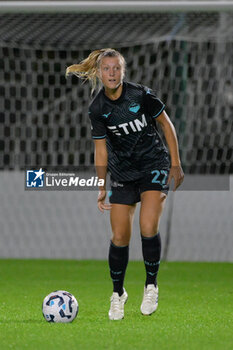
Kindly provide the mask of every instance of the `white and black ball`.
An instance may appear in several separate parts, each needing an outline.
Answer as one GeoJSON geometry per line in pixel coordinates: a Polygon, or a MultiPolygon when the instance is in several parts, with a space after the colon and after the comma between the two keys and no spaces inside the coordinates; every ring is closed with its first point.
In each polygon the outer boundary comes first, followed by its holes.
{"type": "Polygon", "coordinates": [[[61,323],[65,323],[72,322],[76,317],[78,313],[79,308],[78,303],[75,297],[71,293],[62,290],[58,290],[51,293],[45,297],[43,301],[42,308],[43,315],[46,321],[50,322],[61,323]]]}

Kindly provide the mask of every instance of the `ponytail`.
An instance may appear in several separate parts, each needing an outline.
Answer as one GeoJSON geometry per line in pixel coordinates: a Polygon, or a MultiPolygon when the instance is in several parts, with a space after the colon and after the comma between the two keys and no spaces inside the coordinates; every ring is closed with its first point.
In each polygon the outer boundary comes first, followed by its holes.
{"type": "Polygon", "coordinates": [[[125,73],[125,60],[123,56],[117,51],[113,49],[109,48],[105,48],[107,49],[103,49],[92,51],[87,58],[83,60],[78,64],[74,64],[66,68],[66,77],[71,74],[73,74],[80,78],[84,80],[84,82],[88,80],[91,82],[92,88],[92,94],[95,89],[97,84],[98,78],[98,72],[100,63],[102,58],[105,57],[118,57],[122,60],[123,68],[125,73]]]}

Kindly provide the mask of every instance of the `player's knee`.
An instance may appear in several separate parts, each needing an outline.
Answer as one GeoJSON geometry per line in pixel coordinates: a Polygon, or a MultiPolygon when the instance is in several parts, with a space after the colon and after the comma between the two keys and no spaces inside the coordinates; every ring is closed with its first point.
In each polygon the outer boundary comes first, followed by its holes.
{"type": "Polygon", "coordinates": [[[113,232],[112,241],[116,246],[125,246],[129,244],[130,239],[130,235],[128,233],[124,232],[113,232]]]}
{"type": "Polygon", "coordinates": [[[147,237],[151,237],[155,235],[156,234],[157,234],[159,228],[159,224],[158,222],[152,223],[154,224],[147,222],[146,223],[142,223],[140,228],[141,234],[142,236],[147,237]]]}

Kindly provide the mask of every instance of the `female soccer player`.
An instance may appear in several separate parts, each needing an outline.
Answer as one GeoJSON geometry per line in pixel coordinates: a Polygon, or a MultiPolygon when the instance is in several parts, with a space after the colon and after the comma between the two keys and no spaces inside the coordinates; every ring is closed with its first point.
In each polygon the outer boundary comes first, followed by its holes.
{"type": "Polygon", "coordinates": [[[98,196],[98,207],[100,211],[109,210],[112,230],[112,237],[109,250],[109,265],[113,286],[109,315],[110,320],[121,320],[124,316],[124,305],[129,296],[123,286],[125,273],[128,262],[129,248],[133,218],[137,202],[141,201],[140,214],[140,226],[143,256],[146,273],[146,278],[143,298],[140,310],[143,315],[151,315],[158,307],[158,295],[157,276],[160,262],[161,244],[159,229],[159,222],[164,206],[169,184],[172,178],[174,179],[174,191],[183,181],[184,176],[181,166],[175,129],[165,111],[165,106],[150,88],[129,82],[123,81],[126,66],[124,58],[118,51],[109,48],[94,51],[79,64],[68,67],[66,74],[74,74],[81,78],[87,79],[92,82],[92,92],[99,81],[103,86],[93,100],[89,108],[89,115],[91,123],[92,134],[95,144],[95,164],[98,177],[106,182],[106,174],[108,168],[111,178],[111,190],[109,194],[110,204],[105,203],[106,195],[106,186],[101,187],[98,196]],[[167,150],[160,137],[156,125],[157,121],[161,127],[170,152],[170,161],[167,150]]]}

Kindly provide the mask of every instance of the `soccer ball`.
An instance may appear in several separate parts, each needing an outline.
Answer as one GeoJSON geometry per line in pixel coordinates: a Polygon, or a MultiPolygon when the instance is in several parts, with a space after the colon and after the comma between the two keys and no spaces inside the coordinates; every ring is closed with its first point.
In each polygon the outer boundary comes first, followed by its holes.
{"type": "Polygon", "coordinates": [[[44,298],[42,306],[42,313],[47,322],[64,323],[72,322],[75,318],[77,316],[79,307],[78,308],[78,303],[75,297],[71,293],[62,290],[58,290],[51,293],[44,298]]]}

